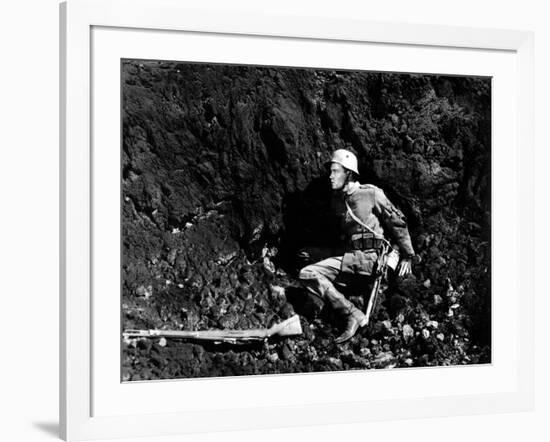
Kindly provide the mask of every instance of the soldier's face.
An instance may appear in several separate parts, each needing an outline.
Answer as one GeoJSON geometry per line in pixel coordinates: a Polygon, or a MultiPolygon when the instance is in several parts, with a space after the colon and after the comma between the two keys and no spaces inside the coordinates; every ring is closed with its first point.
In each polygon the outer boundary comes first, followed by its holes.
{"type": "Polygon", "coordinates": [[[341,190],[345,186],[347,177],[348,177],[348,173],[342,165],[336,163],[332,163],[330,169],[330,178],[331,186],[333,190],[341,190]]]}

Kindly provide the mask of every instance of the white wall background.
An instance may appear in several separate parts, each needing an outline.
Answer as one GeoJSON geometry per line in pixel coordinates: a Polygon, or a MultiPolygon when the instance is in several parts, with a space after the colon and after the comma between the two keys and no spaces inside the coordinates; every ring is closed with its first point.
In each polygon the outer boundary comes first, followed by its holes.
{"type": "MultiPolygon", "coordinates": [[[[0,441],[33,441],[57,440],[58,386],[58,21],[58,0],[19,0],[2,3],[0,15],[0,330],[3,336],[0,353],[0,441]]],[[[464,0],[453,2],[437,0],[393,0],[389,2],[365,0],[282,0],[267,2],[252,0],[231,0],[233,10],[267,10],[304,15],[347,17],[403,22],[531,30],[535,31],[536,57],[536,216],[537,251],[536,346],[536,410],[531,413],[458,417],[349,425],[159,438],[134,439],[141,442],[208,441],[271,441],[308,439],[327,441],[336,439],[423,442],[429,439],[443,439],[448,442],[492,439],[502,441],[528,440],[533,442],[550,440],[550,392],[550,354],[549,292],[546,281],[550,236],[546,233],[550,212],[548,205],[548,148],[547,133],[550,101],[550,28],[544,2],[529,0],[505,2],[494,0],[464,0]]],[[[207,2],[221,5],[230,3],[219,0],[207,2]]]]}

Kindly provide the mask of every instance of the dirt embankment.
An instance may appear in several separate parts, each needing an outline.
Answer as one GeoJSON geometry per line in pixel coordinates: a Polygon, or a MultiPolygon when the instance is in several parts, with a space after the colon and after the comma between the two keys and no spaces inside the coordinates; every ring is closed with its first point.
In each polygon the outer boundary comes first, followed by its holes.
{"type": "MultiPolygon", "coordinates": [[[[337,370],[347,369],[480,363],[490,361],[490,79],[185,64],[169,62],[127,61],[123,63],[123,327],[203,330],[216,328],[243,329],[268,326],[299,312],[304,332],[302,336],[246,346],[209,345],[171,340],[130,340],[123,343],[123,380],[337,370]],[[358,153],[362,181],[379,185],[408,217],[414,245],[420,259],[414,267],[414,276],[385,286],[372,326],[342,346],[332,343],[342,324],[323,303],[296,288],[297,250],[307,246],[331,247],[338,242],[338,215],[328,213],[331,197],[325,175],[325,163],[336,148],[351,148],[358,153]]],[[[363,304],[362,296],[353,296],[354,303],[363,304]]]]}

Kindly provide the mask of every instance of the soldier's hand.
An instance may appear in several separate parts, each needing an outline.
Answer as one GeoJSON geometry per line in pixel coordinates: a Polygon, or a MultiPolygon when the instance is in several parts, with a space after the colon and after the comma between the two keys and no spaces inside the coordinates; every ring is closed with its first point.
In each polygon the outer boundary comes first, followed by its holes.
{"type": "Polygon", "coordinates": [[[412,273],[412,266],[411,259],[406,258],[402,259],[401,259],[397,269],[398,275],[400,277],[407,275],[412,273]]]}

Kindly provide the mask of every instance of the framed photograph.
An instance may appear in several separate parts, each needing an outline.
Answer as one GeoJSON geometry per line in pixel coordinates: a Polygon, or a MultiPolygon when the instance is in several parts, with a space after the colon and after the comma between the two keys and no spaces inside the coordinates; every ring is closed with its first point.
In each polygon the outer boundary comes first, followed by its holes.
{"type": "Polygon", "coordinates": [[[61,301],[61,437],[73,440],[357,422],[372,420],[528,410],[533,404],[533,77],[532,34],[523,32],[251,14],[191,9],[172,1],[72,0],[61,4],[61,301]]]}

